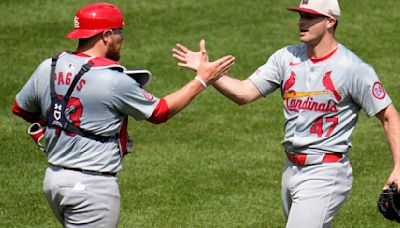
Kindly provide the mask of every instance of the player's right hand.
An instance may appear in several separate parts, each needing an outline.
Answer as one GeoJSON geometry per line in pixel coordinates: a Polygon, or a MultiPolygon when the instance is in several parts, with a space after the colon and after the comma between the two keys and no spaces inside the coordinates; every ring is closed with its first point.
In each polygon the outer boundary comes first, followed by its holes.
{"type": "MultiPolygon", "coordinates": [[[[390,186],[396,184],[398,186],[400,186],[400,170],[396,169],[393,169],[393,170],[386,183],[383,188],[384,191],[391,188],[390,187],[390,186]]],[[[400,188],[396,189],[399,194],[400,192],[400,188]]]]}

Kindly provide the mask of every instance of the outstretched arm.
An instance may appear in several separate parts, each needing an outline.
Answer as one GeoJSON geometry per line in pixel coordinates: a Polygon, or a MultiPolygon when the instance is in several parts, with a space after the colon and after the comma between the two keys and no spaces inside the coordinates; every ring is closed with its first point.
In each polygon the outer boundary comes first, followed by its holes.
{"type": "Polygon", "coordinates": [[[400,187],[400,120],[399,115],[395,108],[393,104],[392,104],[377,114],[376,117],[380,120],[383,125],[385,133],[392,155],[393,163],[394,167],[392,172],[389,177],[386,184],[385,183],[384,189],[388,188],[390,184],[395,183],[400,187]]]}
{"type": "MultiPolygon", "coordinates": [[[[250,80],[240,80],[224,75],[213,83],[212,84],[218,91],[228,98],[240,105],[249,103],[261,97],[262,95],[250,80]]],[[[199,66],[201,55],[201,50],[205,50],[205,43],[203,39],[200,43],[200,52],[195,52],[187,48],[181,44],[177,44],[173,50],[173,57],[180,61],[176,65],[183,67],[194,70],[197,70],[199,66]]]]}
{"type": "Polygon", "coordinates": [[[262,95],[252,82],[248,79],[244,80],[240,80],[227,76],[223,76],[212,84],[219,92],[231,100],[240,105],[246,104],[256,100],[262,96],[262,95]]]}

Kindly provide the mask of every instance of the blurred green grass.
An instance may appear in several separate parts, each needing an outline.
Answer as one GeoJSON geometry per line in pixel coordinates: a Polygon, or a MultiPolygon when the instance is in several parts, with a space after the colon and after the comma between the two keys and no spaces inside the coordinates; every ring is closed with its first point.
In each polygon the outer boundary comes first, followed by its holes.
{"type": "MultiPolygon", "coordinates": [[[[188,108],[165,124],[157,126],[146,122],[130,121],[129,132],[135,139],[136,149],[134,153],[127,156],[124,162],[124,169],[119,176],[122,204],[120,227],[285,227],[285,222],[280,203],[280,178],[284,162],[281,146],[283,119],[280,97],[278,93],[245,106],[237,106],[210,88],[198,96],[188,108]]],[[[207,0],[203,1],[185,0],[147,0],[116,0],[111,2],[122,8],[126,18],[125,38],[121,64],[131,67],[142,67],[152,70],[154,79],[148,89],[157,96],[161,97],[177,89],[193,77],[195,73],[175,66],[176,61],[171,57],[171,50],[177,42],[197,50],[199,39],[206,39],[208,52],[212,60],[228,53],[236,56],[236,64],[230,74],[243,80],[267,60],[274,51],[286,45],[298,42],[296,15],[285,10],[287,6],[297,5],[298,1],[288,0],[274,1],[207,0]]],[[[95,1],[62,0],[1,0],[0,7],[3,18],[0,22],[0,98],[1,138],[0,168],[1,174],[0,227],[59,227],[42,194],[42,180],[47,163],[40,151],[36,149],[26,133],[27,124],[12,115],[10,111],[15,96],[39,63],[44,59],[61,50],[74,50],[77,41],[62,38],[73,26],[73,16],[79,7],[95,1]]],[[[399,4],[392,0],[341,0],[342,16],[337,32],[338,40],[375,68],[395,104],[399,104],[399,76],[398,71],[400,47],[397,41],[400,33],[397,23],[400,16],[399,4]]],[[[351,153],[354,176],[354,186],[349,199],[334,221],[334,227],[392,227],[394,223],[387,222],[376,210],[376,201],[380,190],[391,170],[392,163],[382,128],[376,118],[368,118],[362,113],[353,136],[353,149],[351,153]]]]}

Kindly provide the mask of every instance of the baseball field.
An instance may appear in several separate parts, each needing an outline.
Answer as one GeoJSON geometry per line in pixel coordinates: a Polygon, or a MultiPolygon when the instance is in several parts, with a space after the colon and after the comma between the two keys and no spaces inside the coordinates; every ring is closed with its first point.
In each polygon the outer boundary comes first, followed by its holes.
{"type": "MultiPolygon", "coordinates": [[[[130,118],[129,133],[135,140],[135,151],[126,157],[119,179],[122,205],[120,227],[285,227],[285,222],[280,197],[280,180],[285,159],[280,143],[283,137],[283,107],[279,92],[246,106],[238,106],[210,87],[196,98],[185,110],[163,125],[153,125],[146,121],[139,122],[130,118]]],[[[153,74],[153,82],[146,88],[156,96],[161,97],[179,88],[195,76],[194,72],[176,66],[176,61],[171,56],[171,49],[179,42],[190,48],[198,50],[198,41],[204,37],[210,58],[214,59],[230,53],[236,57],[236,63],[229,75],[242,79],[246,78],[265,62],[270,55],[281,47],[298,42],[297,14],[286,11],[287,6],[299,5],[299,0],[201,0],[112,0],[125,14],[124,45],[120,62],[127,67],[148,68],[153,74]]],[[[96,1],[60,0],[0,0],[1,19],[0,24],[0,151],[0,227],[60,227],[46,203],[42,189],[42,181],[47,164],[44,154],[37,148],[26,132],[28,124],[10,112],[16,94],[42,60],[61,50],[75,50],[76,40],[65,39],[64,35],[73,28],[73,18],[77,8],[96,1]]],[[[400,50],[399,37],[400,3],[396,0],[340,0],[342,15],[337,31],[337,39],[365,61],[373,66],[396,106],[400,108],[400,50]]],[[[391,155],[380,123],[377,118],[367,118],[363,110],[353,135],[353,146],[350,156],[353,166],[354,184],[349,198],[334,221],[334,227],[393,227],[397,224],[387,221],[378,213],[376,203],[381,189],[392,169],[391,155]]]]}

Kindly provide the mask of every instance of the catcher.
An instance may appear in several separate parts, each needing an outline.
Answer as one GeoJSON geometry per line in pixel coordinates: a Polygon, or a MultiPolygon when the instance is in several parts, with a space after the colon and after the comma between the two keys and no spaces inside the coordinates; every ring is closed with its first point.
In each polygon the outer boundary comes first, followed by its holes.
{"type": "Polygon", "coordinates": [[[200,93],[205,90],[207,84],[224,74],[232,67],[235,58],[227,56],[213,62],[209,62],[205,50],[205,42],[200,42],[203,53],[202,63],[197,72],[197,76],[180,89],[162,98],[157,98],[143,88],[149,81],[149,74],[144,71],[136,70],[137,75],[143,74],[144,78],[133,79],[127,75],[133,72],[118,64],[123,37],[124,18],[122,12],[112,4],[104,3],[97,3],[80,8],[75,17],[75,29],[65,37],[80,39],[76,52],[63,52],[43,61],[17,95],[12,112],[32,123],[42,119],[46,120],[33,125],[29,131],[32,136],[45,151],[49,165],[46,171],[43,186],[46,198],[55,216],[64,227],[117,227],[120,213],[120,195],[117,174],[122,168],[122,158],[126,154],[129,141],[126,136],[128,115],[138,120],[146,120],[152,123],[163,123],[182,110],[200,93]],[[46,124],[46,131],[41,127],[46,124]],[[44,146],[43,137],[46,142],[44,146]]]}

